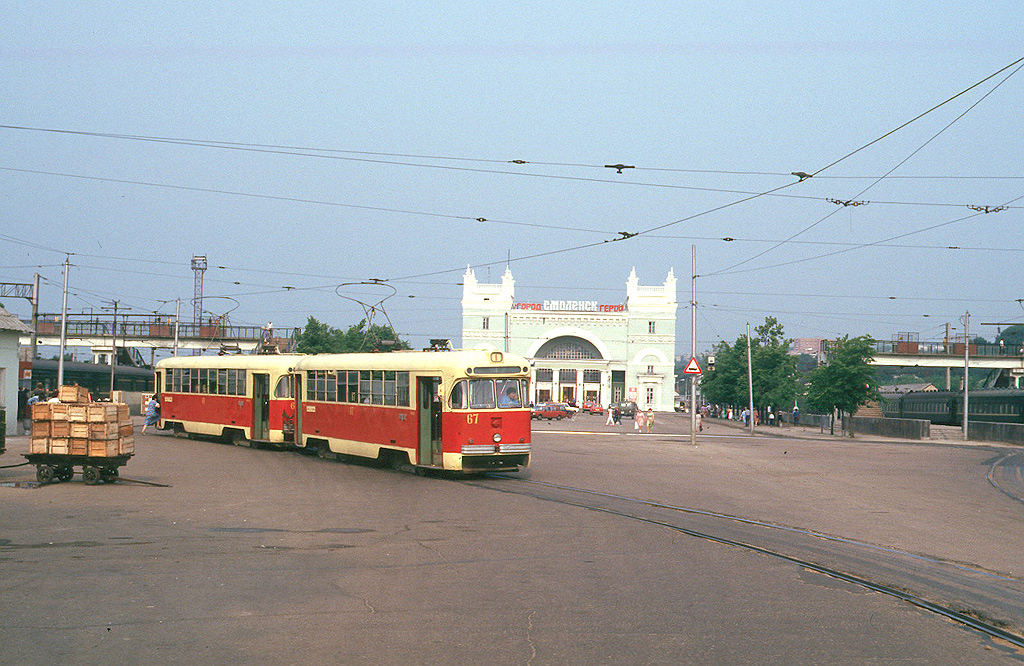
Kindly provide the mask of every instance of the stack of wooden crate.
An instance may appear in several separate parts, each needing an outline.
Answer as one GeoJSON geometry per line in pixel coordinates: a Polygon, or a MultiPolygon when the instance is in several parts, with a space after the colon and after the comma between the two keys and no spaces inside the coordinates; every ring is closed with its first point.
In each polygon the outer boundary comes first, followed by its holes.
{"type": "Polygon", "coordinates": [[[59,402],[38,403],[32,406],[32,427],[28,453],[41,453],[63,455],[111,457],[134,453],[133,427],[127,404],[90,402],[88,391],[76,386],[61,386],[58,391],[59,402]]]}

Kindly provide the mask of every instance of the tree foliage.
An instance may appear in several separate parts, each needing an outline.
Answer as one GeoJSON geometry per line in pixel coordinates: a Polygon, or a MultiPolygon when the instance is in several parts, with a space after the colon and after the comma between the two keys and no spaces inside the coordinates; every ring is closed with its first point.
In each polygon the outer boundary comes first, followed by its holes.
{"type": "Polygon", "coordinates": [[[851,337],[845,336],[836,341],[836,346],[829,355],[827,363],[813,371],[808,375],[807,405],[811,410],[823,413],[831,413],[835,408],[846,414],[853,414],[858,408],[877,396],[877,381],[873,367],[868,364],[874,354],[874,341],[868,336],[851,337]]]}
{"type": "Polygon", "coordinates": [[[365,319],[343,331],[329,326],[310,316],[304,329],[296,337],[296,352],[310,354],[327,353],[374,352],[384,352],[402,349],[410,349],[410,345],[399,338],[390,326],[372,325],[368,326],[365,319]]]}
{"type": "MultiPolygon", "coordinates": [[[[751,339],[751,360],[753,391],[755,407],[773,406],[777,409],[792,405],[797,393],[796,358],[788,353],[789,341],[785,339],[783,326],[773,317],[767,317],[764,324],[755,328],[758,337],[751,339]]],[[[747,336],[743,335],[737,339],[733,345],[723,342],[715,347],[715,368],[707,372],[701,382],[701,389],[708,402],[725,405],[746,405],[749,400],[747,368],[747,336]]]]}

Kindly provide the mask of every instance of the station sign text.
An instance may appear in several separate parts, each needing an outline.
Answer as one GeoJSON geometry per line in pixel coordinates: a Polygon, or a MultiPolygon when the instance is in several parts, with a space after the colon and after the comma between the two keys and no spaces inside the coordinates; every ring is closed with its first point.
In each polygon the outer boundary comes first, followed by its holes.
{"type": "Polygon", "coordinates": [[[514,303],[512,310],[553,311],[582,312],[625,312],[625,304],[600,304],[596,301],[564,300],[546,300],[540,303],[514,303]]]}

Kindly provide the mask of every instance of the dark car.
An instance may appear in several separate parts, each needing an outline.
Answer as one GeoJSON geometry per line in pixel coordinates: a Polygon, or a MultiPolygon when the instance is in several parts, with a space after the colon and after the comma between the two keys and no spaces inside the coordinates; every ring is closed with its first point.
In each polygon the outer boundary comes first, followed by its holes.
{"type": "Polygon", "coordinates": [[[625,417],[630,418],[635,416],[637,409],[636,403],[629,401],[620,401],[612,404],[612,407],[618,410],[621,417],[625,417]]]}
{"type": "Polygon", "coordinates": [[[604,407],[596,400],[585,400],[580,407],[580,412],[595,414],[604,414],[604,407]]]}
{"type": "Polygon", "coordinates": [[[568,418],[570,414],[566,406],[560,403],[541,403],[534,406],[531,411],[531,418],[536,419],[560,420],[564,418],[568,418]]]}

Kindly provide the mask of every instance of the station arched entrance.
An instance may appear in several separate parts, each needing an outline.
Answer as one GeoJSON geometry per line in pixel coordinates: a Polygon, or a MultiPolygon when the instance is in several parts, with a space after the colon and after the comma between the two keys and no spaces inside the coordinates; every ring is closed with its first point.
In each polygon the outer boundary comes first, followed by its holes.
{"type": "Polygon", "coordinates": [[[533,356],[535,367],[535,399],[538,403],[554,401],[578,404],[584,400],[594,400],[603,404],[613,400],[621,399],[625,385],[625,372],[609,370],[609,362],[592,342],[576,335],[563,335],[548,340],[539,347],[533,356]]]}

